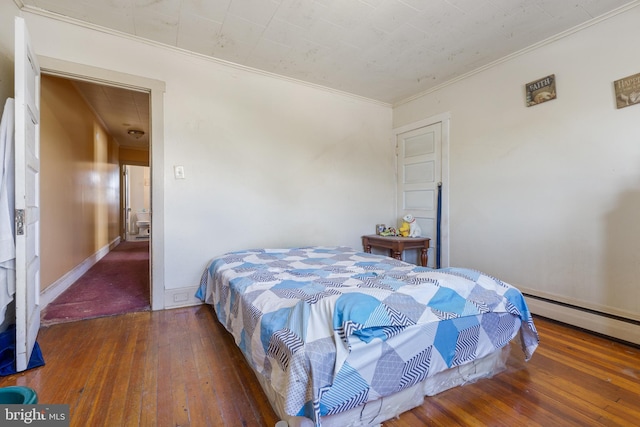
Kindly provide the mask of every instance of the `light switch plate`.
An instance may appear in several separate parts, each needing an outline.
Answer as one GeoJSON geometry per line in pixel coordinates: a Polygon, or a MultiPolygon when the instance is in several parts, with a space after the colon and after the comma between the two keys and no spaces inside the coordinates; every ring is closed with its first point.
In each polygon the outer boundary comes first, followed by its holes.
{"type": "Polygon", "coordinates": [[[174,173],[175,179],[185,179],[185,177],[184,166],[178,165],[176,166],[174,166],[174,173]]]}

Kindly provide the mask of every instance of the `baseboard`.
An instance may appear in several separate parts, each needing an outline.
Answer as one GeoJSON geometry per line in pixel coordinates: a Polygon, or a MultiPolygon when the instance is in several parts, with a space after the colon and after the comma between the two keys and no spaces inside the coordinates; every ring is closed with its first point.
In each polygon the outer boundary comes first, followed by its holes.
{"type": "Polygon", "coordinates": [[[81,263],[75,267],[45,289],[40,294],[40,300],[41,310],[45,308],[51,302],[65,291],[94,265],[120,243],[120,237],[118,237],[109,244],[104,246],[95,253],[87,258],[81,263]]]}
{"type": "Polygon", "coordinates": [[[541,316],[614,338],[623,341],[635,344],[640,345],[640,322],[625,319],[615,316],[610,316],[606,314],[561,303],[557,303],[550,300],[529,295],[524,295],[529,308],[532,313],[541,316]]]}
{"type": "Polygon", "coordinates": [[[164,302],[165,300],[164,308],[167,309],[198,305],[203,304],[201,300],[195,297],[195,294],[199,286],[191,286],[193,287],[188,287],[173,289],[166,289],[164,294],[165,296],[164,302]]]}

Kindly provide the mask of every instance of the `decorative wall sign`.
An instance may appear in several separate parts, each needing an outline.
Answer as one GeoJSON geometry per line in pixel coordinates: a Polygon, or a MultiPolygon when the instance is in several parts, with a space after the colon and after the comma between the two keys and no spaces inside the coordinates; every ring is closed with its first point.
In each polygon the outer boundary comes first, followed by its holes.
{"type": "Polygon", "coordinates": [[[614,86],[616,98],[616,105],[618,109],[640,103],[640,73],[615,81],[614,82],[614,86]]]}
{"type": "Polygon", "coordinates": [[[553,74],[548,76],[526,84],[525,86],[526,94],[526,104],[528,107],[542,103],[551,100],[556,99],[556,88],[555,75],[553,74]]]}

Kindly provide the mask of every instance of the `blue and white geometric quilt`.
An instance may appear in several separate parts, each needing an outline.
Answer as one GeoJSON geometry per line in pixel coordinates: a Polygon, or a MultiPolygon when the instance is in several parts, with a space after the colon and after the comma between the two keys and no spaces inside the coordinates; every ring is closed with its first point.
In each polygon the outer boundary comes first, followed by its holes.
{"type": "Polygon", "coordinates": [[[344,411],[397,392],[441,371],[485,356],[503,347],[520,332],[522,348],[528,361],[540,341],[521,291],[497,279],[473,270],[456,268],[434,270],[409,264],[392,258],[361,252],[345,247],[308,247],[289,249],[262,249],[233,252],[214,258],[204,272],[197,297],[213,306],[219,320],[232,335],[248,361],[257,373],[265,377],[284,402],[284,409],[290,416],[306,416],[319,425],[320,417],[344,411]]]}

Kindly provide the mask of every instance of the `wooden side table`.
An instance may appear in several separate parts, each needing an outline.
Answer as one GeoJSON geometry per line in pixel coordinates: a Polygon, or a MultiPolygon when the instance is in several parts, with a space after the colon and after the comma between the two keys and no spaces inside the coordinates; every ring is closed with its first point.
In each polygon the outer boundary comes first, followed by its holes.
{"type": "Polygon", "coordinates": [[[367,253],[371,253],[371,248],[374,247],[386,249],[389,249],[390,256],[401,261],[403,251],[407,249],[419,249],[421,253],[420,254],[421,266],[426,267],[428,259],[427,254],[429,247],[430,238],[424,237],[414,238],[406,237],[371,235],[362,236],[363,249],[367,253]]]}

